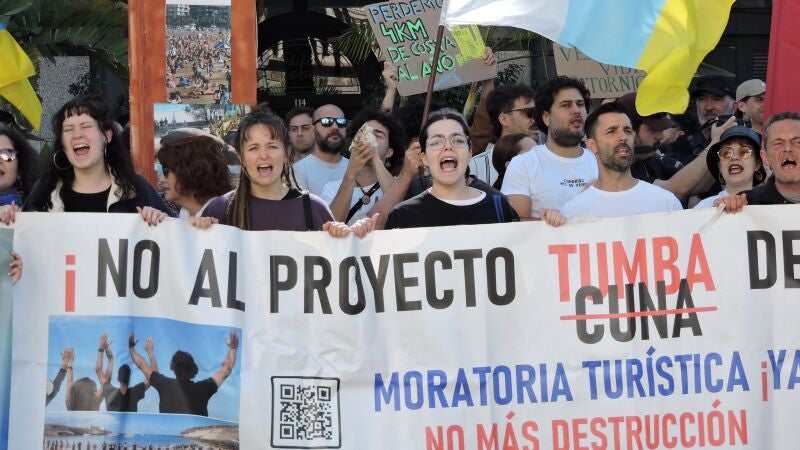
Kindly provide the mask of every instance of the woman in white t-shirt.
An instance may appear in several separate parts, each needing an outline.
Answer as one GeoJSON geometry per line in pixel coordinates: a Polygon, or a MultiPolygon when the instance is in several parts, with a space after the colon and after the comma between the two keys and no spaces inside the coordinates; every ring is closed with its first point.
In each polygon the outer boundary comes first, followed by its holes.
{"type": "Polygon", "coordinates": [[[706,160],[708,168],[712,175],[719,180],[724,189],[719,194],[706,198],[698,203],[694,208],[712,207],[715,200],[722,197],[733,195],[752,189],[754,185],[760,184],[766,177],[760,155],[761,141],[760,136],[750,128],[742,126],[734,126],[725,131],[721,136],[720,141],[708,150],[706,160]]]}

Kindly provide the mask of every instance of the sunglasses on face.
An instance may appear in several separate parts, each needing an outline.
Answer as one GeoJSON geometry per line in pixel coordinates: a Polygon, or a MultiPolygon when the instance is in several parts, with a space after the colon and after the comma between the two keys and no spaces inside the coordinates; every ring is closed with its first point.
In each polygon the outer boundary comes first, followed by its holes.
{"type": "Polygon", "coordinates": [[[0,149],[0,160],[7,162],[10,162],[15,160],[17,156],[17,153],[15,149],[11,148],[4,148],[0,149]]]}
{"type": "Polygon", "coordinates": [[[524,107],[522,108],[518,108],[507,111],[505,112],[509,114],[510,114],[516,111],[520,111],[523,114],[529,118],[533,118],[534,114],[534,107],[524,107]]]}
{"type": "Polygon", "coordinates": [[[738,159],[742,160],[749,159],[753,153],[753,149],[748,147],[740,146],[724,146],[717,152],[720,159],[724,160],[728,160],[733,159],[734,155],[738,157],[738,159]]]}
{"type": "Polygon", "coordinates": [[[331,127],[335,123],[338,128],[343,128],[347,126],[348,120],[342,117],[338,118],[328,117],[323,117],[316,120],[313,124],[319,123],[326,128],[331,127]]]}

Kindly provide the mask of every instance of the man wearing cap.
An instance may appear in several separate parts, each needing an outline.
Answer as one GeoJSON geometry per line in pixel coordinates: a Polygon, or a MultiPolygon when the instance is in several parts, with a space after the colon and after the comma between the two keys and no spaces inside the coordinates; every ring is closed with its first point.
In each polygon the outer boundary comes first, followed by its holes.
{"type": "Polygon", "coordinates": [[[599,175],[595,183],[577,196],[565,203],[562,210],[563,216],[569,219],[580,217],[618,217],[646,213],[682,210],[681,202],[671,193],[659,187],[633,177],[630,169],[634,159],[634,130],[624,108],[620,103],[609,103],[600,106],[587,117],[585,126],[587,137],[586,143],[598,161],[599,175]]]}
{"type": "Polygon", "coordinates": [[[697,157],[702,151],[718,141],[722,132],[735,124],[735,120],[732,116],[725,124],[717,124],[717,118],[722,115],[732,115],[735,108],[734,91],[732,86],[727,78],[719,75],[708,75],[700,78],[691,93],[696,103],[696,113],[700,129],[694,133],[679,139],[665,150],[666,153],[681,161],[683,164],[687,164],[697,157]]]}
{"type": "Polygon", "coordinates": [[[707,167],[712,176],[717,179],[724,188],[719,194],[706,198],[698,203],[695,208],[712,207],[716,199],[726,196],[733,195],[752,189],[754,185],[760,184],[766,177],[760,154],[761,138],[756,132],[746,126],[735,126],[728,129],[723,133],[719,142],[711,147],[707,153],[706,158],[707,167]]]}
{"type": "Polygon", "coordinates": [[[752,129],[762,135],[763,129],[763,125],[764,105],[766,86],[764,81],[757,79],[752,79],[744,82],[737,87],[736,94],[736,100],[737,116],[750,121],[752,129]]]}

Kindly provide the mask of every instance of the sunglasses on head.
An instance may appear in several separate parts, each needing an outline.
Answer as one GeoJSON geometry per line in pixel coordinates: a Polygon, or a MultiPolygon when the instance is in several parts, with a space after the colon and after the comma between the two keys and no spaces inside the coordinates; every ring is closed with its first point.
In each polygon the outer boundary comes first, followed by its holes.
{"type": "Polygon", "coordinates": [[[347,126],[348,120],[342,117],[338,118],[328,117],[322,117],[313,122],[314,124],[319,123],[324,127],[331,127],[335,123],[338,128],[343,128],[347,126]]]}
{"type": "Polygon", "coordinates": [[[11,148],[4,148],[0,149],[0,160],[7,162],[13,161],[15,160],[17,156],[17,152],[15,149],[11,148]]]}

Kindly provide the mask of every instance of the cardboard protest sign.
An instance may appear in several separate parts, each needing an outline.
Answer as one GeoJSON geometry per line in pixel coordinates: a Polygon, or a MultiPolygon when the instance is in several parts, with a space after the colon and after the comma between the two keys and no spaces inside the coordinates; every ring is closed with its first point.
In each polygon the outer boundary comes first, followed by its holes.
{"type": "Polygon", "coordinates": [[[600,63],[590,58],[576,48],[563,47],[553,42],[553,51],[558,75],[563,75],[582,79],[590,91],[593,98],[615,98],[631,92],[635,92],[645,77],[646,72],[636,69],[600,63]]]}
{"type": "Polygon", "coordinates": [[[435,68],[437,72],[434,90],[440,90],[472,82],[493,78],[496,74],[496,66],[486,66],[483,62],[484,43],[476,26],[464,27],[457,27],[453,31],[445,30],[442,41],[440,57],[436,64],[432,62],[436,44],[436,35],[442,4],[442,0],[411,0],[375,3],[364,7],[368,20],[381,49],[386,55],[388,60],[397,67],[398,92],[404,96],[426,92],[430,75],[435,68]]]}

